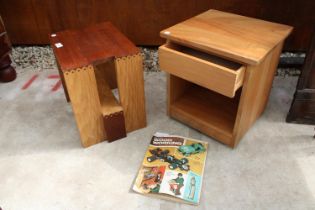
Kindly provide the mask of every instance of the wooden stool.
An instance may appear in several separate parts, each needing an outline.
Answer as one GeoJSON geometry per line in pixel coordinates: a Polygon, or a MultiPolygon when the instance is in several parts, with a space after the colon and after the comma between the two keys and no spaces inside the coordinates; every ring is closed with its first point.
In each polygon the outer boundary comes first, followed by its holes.
{"type": "Polygon", "coordinates": [[[168,80],[168,115],[232,147],[236,146],[245,133],[262,113],[267,103],[274,75],[285,38],[291,33],[292,27],[237,15],[214,10],[210,10],[197,16],[162,31],[160,35],[167,39],[167,43],[159,48],[159,61],[161,69],[169,73],[168,80]]]}
{"type": "Polygon", "coordinates": [[[85,147],[95,144],[106,139],[112,141],[126,136],[126,133],[146,126],[145,100],[142,57],[137,47],[130,41],[109,22],[105,22],[85,28],[81,30],[67,30],[50,35],[50,41],[59,67],[59,71],[67,100],[71,101],[73,110],[81,138],[82,145],[85,147]],[[119,99],[119,103],[111,91],[118,87],[119,99]]]}

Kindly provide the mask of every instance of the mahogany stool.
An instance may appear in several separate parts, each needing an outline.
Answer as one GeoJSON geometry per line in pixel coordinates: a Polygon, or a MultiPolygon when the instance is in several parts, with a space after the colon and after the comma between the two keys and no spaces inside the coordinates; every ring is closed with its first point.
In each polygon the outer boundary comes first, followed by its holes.
{"type": "Polygon", "coordinates": [[[96,24],[79,30],[67,30],[55,33],[50,35],[50,41],[54,52],[67,101],[71,101],[72,106],[76,121],[80,134],[83,147],[87,147],[105,140],[111,141],[125,137],[127,132],[142,128],[146,126],[145,100],[144,89],[143,66],[142,57],[138,48],[109,22],[96,24]],[[119,100],[113,95],[112,90],[118,88],[119,100]]]}
{"type": "Polygon", "coordinates": [[[274,75],[285,38],[291,33],[292,27],[286,25],[274,23],[215,10],[210,10],[162,31],[160,35],[167,40],[166,44],[159,48],[159,61],[161,69],[168,73],[168,115],[206,134],[231,147],[235,147],[246,132],[260,116],[266,107],[274,75]]]}

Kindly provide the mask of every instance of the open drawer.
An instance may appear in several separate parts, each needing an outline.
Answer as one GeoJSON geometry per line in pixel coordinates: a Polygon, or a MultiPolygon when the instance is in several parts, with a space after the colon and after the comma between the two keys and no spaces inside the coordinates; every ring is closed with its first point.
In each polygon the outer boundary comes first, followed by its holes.
{"type": "Polygon", "coordinates": [[[159,63],[161,69],[171,74],[192,82],[226,96],[232,98],[235,96],[235,92],[242,86],[245,72],[245,67],[240,64],[221,58],[186,47],[172,43],[168,43],[159,47],[159,63]]]}

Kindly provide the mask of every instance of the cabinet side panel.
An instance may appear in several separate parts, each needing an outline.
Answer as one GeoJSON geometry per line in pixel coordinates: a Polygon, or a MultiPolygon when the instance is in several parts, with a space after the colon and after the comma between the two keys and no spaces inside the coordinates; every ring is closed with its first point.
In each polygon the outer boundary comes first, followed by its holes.
{"type": "Polygon", "coordinates": [[[259,108],[258,112],[260,116],[266,107],[270,94],[274,77],[277,67],[279,63],[280,55],[282,51],[283,45],[283,41],[276,46],[272,52],[272,57],[269,65],[268,72],[266,75],[265,82],[265,84],[261,90],[261,95],[264,95],[266,98],[267,99],[263,101],[265,102],[259,106],[259,108]]]}
{"type": "Polygon", "coordinates": [[[266,106],[270,93],[275,72],[279,61],[279,57],[283,46],[283,42],[281,42],[271,51],[259,65],[255,66],[249,65],[246,70],[242,93],[239,106],[235,125],[233,133],[234,144],[233,147],[237,145],[240,140],[253,123],[260,117],[266,106]]]}
{"type": "Polygon", "coordinates": [[[185,80],[170,74],[167,74],[167,114],[170,115],[170,106],[179,98],[183,95],[188,88],[192,86],[192,83],[189,82],[185,80]]]}

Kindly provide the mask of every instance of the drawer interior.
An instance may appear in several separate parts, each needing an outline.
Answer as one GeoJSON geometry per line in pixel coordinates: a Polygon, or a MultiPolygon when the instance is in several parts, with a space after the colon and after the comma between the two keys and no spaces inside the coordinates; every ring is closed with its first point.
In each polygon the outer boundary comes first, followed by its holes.
{"type": "Polygon", "coordinates": [[[196,50],[188,47],[171,42],[165,45],[165,46],[170,49],[175,50],[179,52],[183,53],[196,58],[204,60],[222,67],[235,71],[239,70],[242,66],[241,64],[213,55],[196,50]]]}

